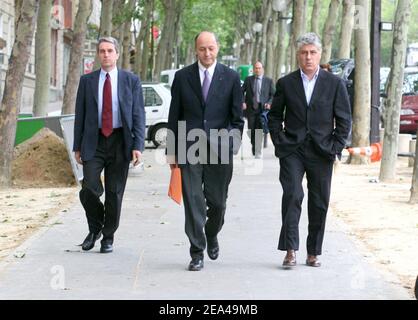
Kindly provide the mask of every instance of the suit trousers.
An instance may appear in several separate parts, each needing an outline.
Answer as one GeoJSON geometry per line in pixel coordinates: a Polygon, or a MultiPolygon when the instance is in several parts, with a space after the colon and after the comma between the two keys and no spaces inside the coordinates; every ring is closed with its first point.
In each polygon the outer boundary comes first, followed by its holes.
{"type": "Polygon", "coordinates": [[[306,245],[308,255],[320,255],[322,250],[322,246],[324,235],[326,216],[329,204],[333,163],[334,162],[318,154],[312,141],[307,139],[295,152],[283,158],[280,158],[280,181],[283,189],[282,206],[282,225],[279,240],[278,250],[299,250],[299,231],[298,227],[304,195],[302,184],[303,178],[306,172],[308,195],[308,235],[306,245]]]}
{"type": "Polygon", "coordinates": [[[259,108],[250,112],[247,113],[248,127],[250,131],[250,136],[252,147],[252,153],[253,155],[260,154],[262,149],[263,139],[263,134],[262,125],[260,119],[261,106],[259,108]]]}
{"type": "Polygon", "coordinates": [[[190,254],[192,258],[199,258],[203,259],[203,253],[206,247],[206,237],[210,239],[217,236],[223,225],[229,184],[232,178],[233,166],[232,161],[227,164],[189,164],[181,165],[182,183],[182,188],[185,210],[185,230],[190,242],[190,254]]]}
{"type": "Polygon", "coordinates": [[[103,238],[112,241],[119,224],[122,201],[128,174],[129,162],[124,155],[124,148],[123,133],[122,129],[114,129],[113,133],[108,138],[99,133],[98,145],[93,159],[88,161],[83,162],[83,172],[84,176],[82,184],[82,188],[79,194],[81,202],[85,210],[89,227],[89,231],[97,234],[101,230],[103,234],[103,238]],[[104,189],[101,179],[101,173],[104,169],[104,189]],[[105,190],[105,199],[103,204],[100,199],[105,190]]]}

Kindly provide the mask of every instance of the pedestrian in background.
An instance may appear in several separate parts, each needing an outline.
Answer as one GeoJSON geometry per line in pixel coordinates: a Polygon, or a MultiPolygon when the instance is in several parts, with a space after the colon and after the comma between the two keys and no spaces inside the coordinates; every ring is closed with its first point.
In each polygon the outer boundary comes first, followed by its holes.
{"type": "Polygon", "coordinates": [[[265,110],[269,110],[272,102],[274,93],[275,91],[273,81],[271,78],[264,76],[264,70],[262,62],[258,61],[253,65],[254,75],[247,77],[243,83],[242,90],[244,97],[243,110],[248,122],[248,128],[252,146],[252,153],[255,158],[261,158],[263,134],[261,119],[261,113],[265,110]]]}

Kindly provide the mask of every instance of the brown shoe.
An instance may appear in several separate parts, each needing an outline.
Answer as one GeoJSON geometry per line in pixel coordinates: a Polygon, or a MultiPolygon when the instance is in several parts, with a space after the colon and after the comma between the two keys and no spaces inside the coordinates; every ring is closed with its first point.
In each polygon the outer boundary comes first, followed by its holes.
{"type": "Polygon", "coordinates": [[[306,264],[309,266],[314,267],[319,267],[321,266],[321,262],[318,259],[316,255],[308,255],[306,260],[306,264]]]}
{"type": "Polygon", "coordinates": [[[287,253],[283,261],[283,267],[288,268],[296,266],[296,255],[295,250],[287,250],[287,253]]]}

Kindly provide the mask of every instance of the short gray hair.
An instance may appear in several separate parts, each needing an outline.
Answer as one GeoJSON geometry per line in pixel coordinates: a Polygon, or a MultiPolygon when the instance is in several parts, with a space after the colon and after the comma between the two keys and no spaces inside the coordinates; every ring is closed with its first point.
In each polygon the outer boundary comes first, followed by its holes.
{"type": "Polygon", "coordinates": [[[312,45],[316,46],[319,51],[322,51],[322,47],[321,40],[317,34],[313,32],[309,33],[307,33],[300,36],[295,43],[297,53],[303,45],[312,45]]]}
{"type": "Polygon", "coordinates": [[[97,52],[99,51],[99,47],[101,43],[105,42],[113,44],[115,48],[116,53],[119,53],[119,45],[118,41],[114,38],[109,36],[110,37],[103,37],[99,38],[97,45],[97,52]]]}

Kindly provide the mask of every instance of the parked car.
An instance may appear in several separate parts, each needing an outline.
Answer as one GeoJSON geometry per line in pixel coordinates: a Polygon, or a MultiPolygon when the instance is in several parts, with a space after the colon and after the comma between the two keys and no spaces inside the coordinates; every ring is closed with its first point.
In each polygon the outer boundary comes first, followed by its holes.
{"type": "Polygon", "coordinates": [[[354,74],[355,64],[353,59],[334,59],[329,61],[331,68],[331,72],[345,80],[347,89],[349,95],[351,107],[354,103],[354,74]]]}
{"type": "MultiPolygon", "coordinates": [[[[418,129],[418,67],[405,67],[404,74],[404,82],[402,90],[403,94],[400,115],[400,133],[408,133],[415,134],[418,129]]],[[[354,99],[355,64],[353,59],[336,59],[330,61],[331,71],[345,80],[350,98],[351,105],[353,105],[354,99]]],[[[380,68],[380,92],[382,97],[386,97],[387,83],[386,85],[390,69],[388,68],[380,68]]],[[[383,120],[384,110],[384,101],[381,100],[380,106],[381,120],[383,120]]]]}
{"type": "Polygon", "coordinates": [[[142,85],[145,105],[146,119],[146,131],[145,136],[147,141],[152,141],[156,147],[166,145],[167,129],[168,116],[171,100],[171,93],[165,83],[153,83],[143,82],[142,85]]]}
{"type": "Polygon", "coordinates": [[[402,103],[400,114],[400,132],[405,133],[416,134],[418,129],[418,67],[406,67],[404,73],[404,77],[402,103]]]}
{"type": "Polygon", "coordinates": [[[175,73],[180,69],[169,69],[167,70],[162,70],[160,74],[160,82],[165,83],[166,83],[170,88],[172,84],[174,79],[175,73]]]}

